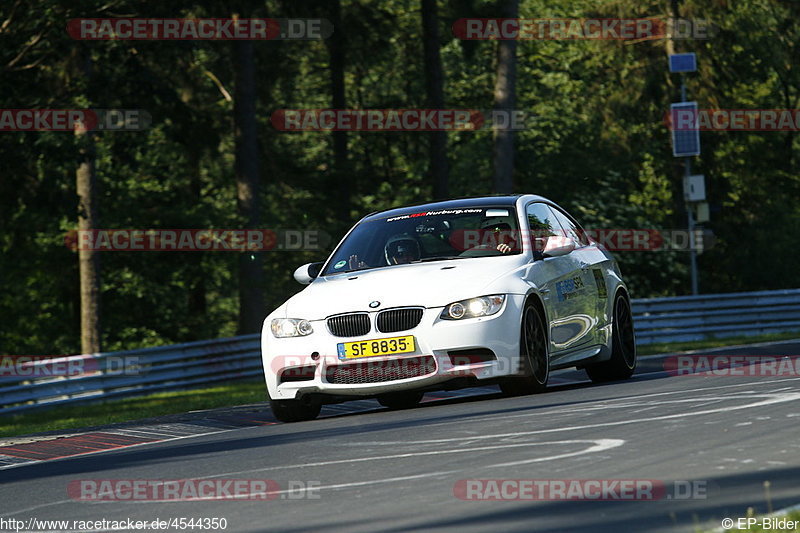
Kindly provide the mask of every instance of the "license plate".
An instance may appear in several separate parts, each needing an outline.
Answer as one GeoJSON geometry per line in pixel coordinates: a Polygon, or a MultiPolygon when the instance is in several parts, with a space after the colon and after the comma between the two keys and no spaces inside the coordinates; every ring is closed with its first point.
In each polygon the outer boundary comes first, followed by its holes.
{"type": "Polygon", "coordinates": [[[341,343],[337,345],[338,355],[339,359],[348,359],[386,355],[410,353],[415,350],[414,336],[402,336],[398,337],[341,343]]]}

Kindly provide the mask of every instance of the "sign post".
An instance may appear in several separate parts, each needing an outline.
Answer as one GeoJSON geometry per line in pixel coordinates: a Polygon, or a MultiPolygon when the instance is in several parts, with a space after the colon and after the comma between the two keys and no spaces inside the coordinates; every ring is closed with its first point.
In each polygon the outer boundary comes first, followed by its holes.
{"type": "Polygon", "coordinates": [[[695,53],[671,54],[669,60],[670,73],[681,73],[681,102],[671,104],[670,117],[672,133],[673,156],[684,158],[684,196],[687,208],[687,224],[689,233],[691,284],[692,294],[697,295],[699,290],[695,228],[695,220],[693,212],[693,208],[697,203],[705,201],[705,184],[703,175],[691,176],[691,157],[699,155],[701,151],[700,147],[699,128],[697,121],[697,102],[687,102],[686,95],[685,73],[697,71],[696,57],[695,53]]]}

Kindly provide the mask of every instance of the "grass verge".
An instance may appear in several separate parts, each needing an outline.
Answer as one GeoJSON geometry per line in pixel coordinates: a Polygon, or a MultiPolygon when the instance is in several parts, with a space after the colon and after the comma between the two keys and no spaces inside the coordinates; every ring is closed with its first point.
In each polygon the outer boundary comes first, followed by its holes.
{"type": "Polygon", "coordinates": [[[144,396],[83,405],[57,406],[50,409],[0,417],[0,437],[5,437],[52,431],[57,431],[109,424],[178,413],[262,402],[266,400],[266,391],[263,381],[245,381],[225,384],[212,387],[159,393],[144,396]]]}
{"type": "Polygon", "coordinates": [[[799,332],[790,332],[788,333],[779,333],[756,336],[747,336],[720,338],[678,343],[662,343],[640,346],[637,347],[638,355],[653,355],[694,350],[702,350],[720,347],[786,340],[796,339],[800,338],[799,332]]]}

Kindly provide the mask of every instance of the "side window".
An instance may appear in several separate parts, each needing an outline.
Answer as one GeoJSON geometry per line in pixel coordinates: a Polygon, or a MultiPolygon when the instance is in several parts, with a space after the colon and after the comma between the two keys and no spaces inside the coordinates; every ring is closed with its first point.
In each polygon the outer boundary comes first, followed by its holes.
{"type": "Polygon", "coordinates": [[[553,213],[547,205],[542,203],[532,203],[527,206],[526,213],[529,229],[531,233],[530,237],[535,251],[543,251],[547,242],[548,237],[558,235],[562,235],[563,231],[555,218],[553,213]]]}
{"type": "Polygon", "coordinates": [[[558,222],[564,230],[567,236],[573,238],[577,246],[585,246],[589,244],[588,238],[582,228],[574,221],[559,209],[551,207],[552,210],[558,222]]]}

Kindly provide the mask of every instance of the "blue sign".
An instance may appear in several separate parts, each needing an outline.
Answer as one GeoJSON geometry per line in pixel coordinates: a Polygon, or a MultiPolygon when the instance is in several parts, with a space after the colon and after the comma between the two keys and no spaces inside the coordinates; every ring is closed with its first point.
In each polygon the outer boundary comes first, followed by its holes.
{"type": "Polygon", "coordinates": [[[682,102],[671,104],[669,121],[672,134],[673,156],[678,157],[696,156],[700,154],[700,144],[697,102],[682,102]]]}
{"type": "Polygon", "coordinates": [[[669,70],[674,73],[687,72],[695,72],[697,69],[696,57],[695,53],[684,53],[680,54],[674,54],[669,56],[669,70]]]}

